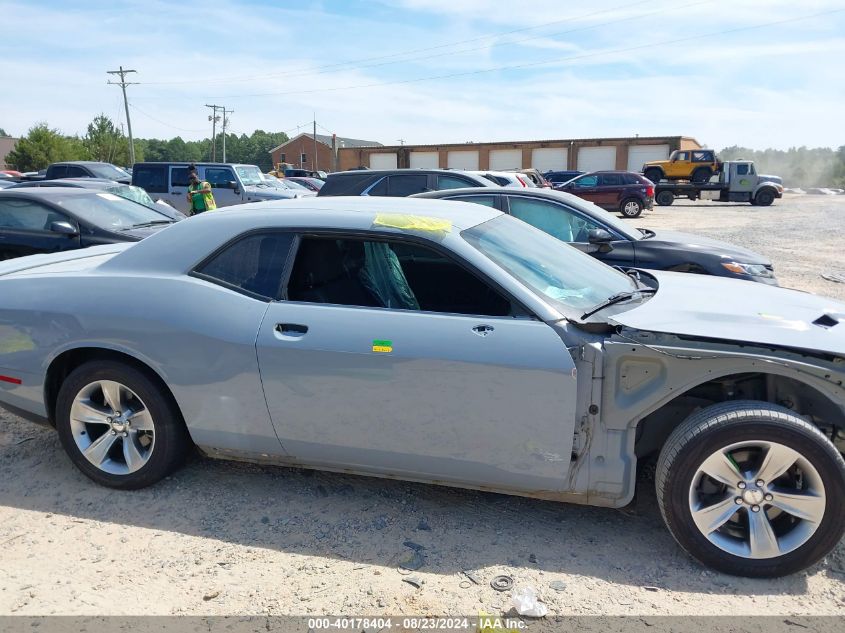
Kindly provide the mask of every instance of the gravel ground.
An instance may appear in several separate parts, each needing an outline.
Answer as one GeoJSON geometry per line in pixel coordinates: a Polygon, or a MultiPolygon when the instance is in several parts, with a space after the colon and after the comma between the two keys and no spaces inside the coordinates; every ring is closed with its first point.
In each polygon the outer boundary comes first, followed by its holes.
{"type": "MultiPolygon", "coordinates": [[[[361,477],[193,459],[187,467],[155,487],[137,492],[115,492],[94,486],[69,464],[54,433],[0,412],[0,614],[303,614],[368,615],[504,613],[509,609],[508,593],[497,593],[487,584],[496,574],[510,574],[518,585],[533,585],[553,615],[622,614],[632,615],[691,614],[845,615],[845,544],[809,572],[771,581],[739,579],[706,570],[682,553],[662,525],[649,481],[642,481],[636,505],[623,512],[361,477]],[[468,579],[463,570],[472,570],[480,585],[468,579]],[[400,565],[421,568],[408,574],[400,565]]],[[[842,246],[845,198],[802,196],[779,201],[771,208],[704,203],[661,207],[632,223],[638,226],[684,230],[736,242],[771,256],[782,284],[845,300],[845,285],[821,280],[820,272],[845,269],[835,257],[842,246]]]]}

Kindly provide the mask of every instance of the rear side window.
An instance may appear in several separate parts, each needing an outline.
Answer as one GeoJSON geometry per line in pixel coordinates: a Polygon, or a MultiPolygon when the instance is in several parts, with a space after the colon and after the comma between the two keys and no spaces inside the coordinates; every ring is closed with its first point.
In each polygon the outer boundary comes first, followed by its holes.
{"type": "Polygon", "coordinates": [[[282,232],[270,232],[250,235],[240,239],[231,244],[197,269],[196,273],[200,276],[221,284],[226,287],[268,300],[280,299],[283,275],[293,239],[293,234],[282,232]]]}
{"type": "Polygon", "coordinates": [[[150,193],[168,193],[167,185],[166,168],[163,166],[136,166],[133,171],[133,180],[135,185],[142,188],[150,193]]]}
{"type": "Polygon", "coordinates": [[[67,178],[89,177],[89,173],[82,168],[78,166],[71,165],[67,167],[67,178]]]}
{"type": "Polygon", "coordinates": [[[68,167],[65,165],[56,165],[49,168],[49,173],[51,178],[54,179],[64,178],[67,177],[68,167]]]}
{"type": "Polygon", "coordinates": [[[467,195],[463,196],[458,196],[447,198],[450,200],[468,202],[474,203],[493,208],[496,206],[496,198],[492,195],[467,195]]]}
{"type": "Polygon", "coordinates": [[[623,174],[622,177],[623,183],[626,185],[638,185],[643,184],[635,174],[623,174]]]}
{"type": "Polygon", "coordinates": [[[384,177],[378,181],[366,191],[367,195],[374,196],[388,196],[388,178],[384,177]]]}
{"type": "Polygon", "coordinates": [[[622,179],[620,174],[601,174],[599,182],[601,186],[620,186],[622,183],[622,179]]]}
{"type": "Polygon", "coordinates": [[[427,175],[395,175],[389,177],[389,195],[393,197],[404,197],[423,192],[427,190],[427,175]]]}
{"type": "Polygon", "coordinates": [[[171,185],[174,187],[187,187],[189,183],[188,176],[189,172],[188,167],[171,167],[171,185]]]}
{"type": "MultiPolygon", "coordinates": [[[[459,188],[472,187],[477,185],[470,181],[455,176],[447,175],[441,175],[437,177],[437,190],[442,190],[459,188]]],[[[492,179],[496,177],[486,176],[485,177],[492,179]]]]}

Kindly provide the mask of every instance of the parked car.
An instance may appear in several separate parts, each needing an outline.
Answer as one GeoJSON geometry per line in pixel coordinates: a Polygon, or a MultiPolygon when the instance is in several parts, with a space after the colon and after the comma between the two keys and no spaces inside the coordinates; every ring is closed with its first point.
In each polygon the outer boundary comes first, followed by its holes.
{"type": "Polygon", "coordinates": [[[70,178],[96,178],[107,179],[129,185],[131,181],[131,175],[122,169],[110,163],[91,161],[66,161],[53,163],[48,166],[45,175],[46,180],[70,178]]]}
{"type": "Polygon", "coordinates": [[[524,188],[528,187],[535,188],[538,186],[527,175],[515,172],[501,171],[469,171],[466,172],[483,177],[502,187],[509,187],[524,188]]]}
{"type": "Polygon", "coordinates": [[[800,571],[832,552],[845,531],[845,335],[840,331],[845,305],[813,294],[713,277],[642,271],[626,275],[509,216],[484,206],[432,200],[359,199],[277,201],[248,206],[238,213],[202,214],[136,244],[96,247],[83,254],[44,255],[0,264],[0,322],[19,344],[0,347],[0,403],[13,412],[56,427],[61,444],[79,470],[100,485],[131,490],[155,484],[182,463],[192,443],[206,454],[489,490],[553,500],[622,508],[634,495],[638,462],[656,454],[657,500],[669,531],[687,553],[721,572],[762,578],[800,571]],[[103,301],[104,297],[143,297],[143,310],[133,301],[103,301]]]}
{"type": "Polygon", "coordinates": [[[318,196],[379,196],[402,197],[426,191],[479,186],[498,187],[495,183],[483,177],[461,171],[433,169],[396,169],[394,170],[353,170],[328,174],[326,184],[320,189],[318,196]]]}
{"type": "Polygon", "coordinates": [[[643,165],[642,172],[645,177],[655,184],[664,179],[669,180],[689,180],[693,182],[707,182],[714,175],[721,171],[721,163],[713,150],[705,149],[695,150],[676,150],[672,152],[668,160],[650,161],[643,165]]]}
{"type": "Polygon", "coordinates": [[[313,177],[288,177],[287,180],[301,185],[306,187],[312,191],[317,192],[322,188],[325,183],[324,179],[313,177]]]}
{"type": "Polygon", "coordinates": [[[685,272],[756,281],[772,285],[777,285],[771,261],[762,255],[741,247],[696,235],[664,230],[656,231],[632,228],[627,223],[592,203],[567,193],[536,188],[519,190],[507,188],[495,191],[484,188],[470,188],[416,194],[415,198],[438,199],[468,202],[485,205],[511,215],[608,264],[624,268],[637,267],[668,271],[685,272]]]}
{"type": "Polygon", "coordinates": [[[103,191],[136,202],[165,215],[174,220],[181,220],[186,218],[187,216],[163,201],[155,201],[148,195],[146,191],[137,186],[121,184],[111,180],[95,178],[69,178],[67,179],[24,181],[13,185],[10,189],[56,187],[92,189],[103,191]]]}
{"type": "MultiPolygon", "coordinates": [[[[218,208],[254,201],[277,199],[289,199],[293,197],[289,191],[271,187],[264,182],[260,169],[254,165],[226,163],[194,163],[199,177],[210,184],[218,208]]],[[[175,208],[186,214],[189,210],[189,204],[186,197],[188,184],[189,162],[146,162],[133,165],[132,184],[141,187],[153,197],[162,199],[175,208]]]]}
{"type": "Polygon", "coordinates": [[[110,193],[77,188],[58,188],[6,189],[0,192],[0,261],[33,254],[72,250],[103,244],[138,241],[175,222],[161,212],[110,193]]]}
{"type": "Polygon", "coordinates": [[[16,181],[15,181],[11,179],[6,179],[0,178],[0,189],[3,189],[8,188],[16,184],[16,181]]]}
{"type": "Polygon", "coordinates": [[[261,176],[264,185],[274,188],[279,191],[284,193],[290,198],[312,197],[317,194],[308,188],[297,183],[290,182],[285,178],[280,178],[267,174],[262,174],[261,176]]]}
{"type": "Polygon", "coordinates": [[[552,186],[550,182],[536,169],[532,168],[525,168],[527,169],[509,170],[516,173],[521,174],[531,179],[535,186],[543,188],[551,188],[552,186]]]}
{"type": "Polygon", "coordinates": [[[590,201],[607,210],[616,211],[629,218],[636,218],[646,209],[653,209],[655,188],[652,182],[638,174],[622,171],[598,171],[584,174],[556,188],[559,191],[567,192],[590,201]]]}
{"type": "Polygon", "coordinates": [[[586,172],[575,170],[564,170],[562,171],[549,171],[543,174],[547,181],[551,183],[553,188],[555,188],[586,172]]]}

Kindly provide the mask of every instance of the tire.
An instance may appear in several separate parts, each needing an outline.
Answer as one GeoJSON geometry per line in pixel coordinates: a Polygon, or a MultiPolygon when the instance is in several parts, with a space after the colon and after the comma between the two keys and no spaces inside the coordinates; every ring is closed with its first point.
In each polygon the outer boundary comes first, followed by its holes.
{"type": "Polygon", "coordinates": [[[699,168],[694,171],[692,175],[692,182],[697,183],[704,183],[708,181],[713,175],[711,169],[704,167],[706,168],[699,168]]]}
{"type": "Polygon", "coordinates": [[[837,545],[845,529],[845,462],[833,444],[814,426],[786,408],[759,401],[734,401],[714,405],[695,412],[675,429],[661,451],[656,470],[656,485],[659,507],[669,531],[684,550],[703,564],[728,574],[752,577],[777,577],[797,572],[819,561],[837,545]],[[780,508],[789,503],[806,512],[813,520],[798,517],[780,508]],[[738,480],[731,487],[703,471],[713,472],[723,481],[738,480]]]}
{"type": "Polygon", "coordinates": [[[675,198],[674,194],[670,191],[665,190],[658,193],[654,201],[660,206],[671,206],[673,203],[675,198]]]}
{"type": "Polygon", "coordinates": [[[73,463],[87,476],[100,485],[125,490],[140,489],[156,483],[183,463],[191,443],[181,414],[170,396],[145,372],[133,366],[115,361],[94,361],[78,367],[66,378],[60,388],[56,405],[56,426],[63,447],[73,463]],[[115,408],[108,402],[117,403],[115,408]]]}
{"type": "Polygon", "coordinates": [[[757,206],[769,206],[775,201],[775,196],[770,190],[764,189],[757,193],[753,200],[753,204],[757,206]]]}
{"type": "Polygon", "coordinates": [[[620,206],[620,212],[624,217],[631,218],[635,218],[640,216],[644,207],[641,201],[635,198],[630,198],[623,200],[620,206]]]}
{"type": "Polygon", "coordinates": [[[643,174],[645,178],[646,178],[656,185],[663,177],[663,173],[661,169],[657,168],[650,168],[645,170],[643,174]]]}

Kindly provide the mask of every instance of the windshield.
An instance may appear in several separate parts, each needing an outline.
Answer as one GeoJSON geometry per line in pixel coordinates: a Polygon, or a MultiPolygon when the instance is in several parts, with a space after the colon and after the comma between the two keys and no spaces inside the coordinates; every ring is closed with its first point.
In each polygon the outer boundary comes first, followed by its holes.
{"type": "Polygon", "coordinates": [[[55,201],[58,205],[73,213],[81,219],[95,225],[112,231],[131,228],[139,224],[154,222],[169,222],[170,220],[157,211],[112,193],[104,192],[90,195],[78,196],[71,196],[55,201]]]}
{"type": "Polygon", "coordinates": [[[131,178],[131,175],[125,171],[111,164],[99,164],[95,165],[88,165],[89,168],[97,177],[112,180],[127,179],[131,178]]]}
{"type": "Polygon", "coordinates": [[[306,187],[296,182],[288,180],[279,180],[280,184],[289,189],[299,191],[301,192],[306,191],[311,191],[306,187]]]}
{"type": "Polygon", "coordinates": [[[247,186],[264,184],[261,172],[257,166],[251,165],[240,165],[235,167],[237,173],[240,178],[243,185],[247,186]]]}
{"type": "Polygon", "coordinates": [[[145,190],[137,186],[125,185],[115,185],[104,189],[105,192],[111,193],[125,199],[133,201],[157,211],[154,201],[145,190]]]}
{"type": "Polygon", "coordinates": [[[561,242],[548,234],[525,223],[503,215],[461,232],[462,237],[475,248],[533,291],[566,313],[590,308],[617,293],[635,290],[637,286],[630,277],[561,242]]]}

